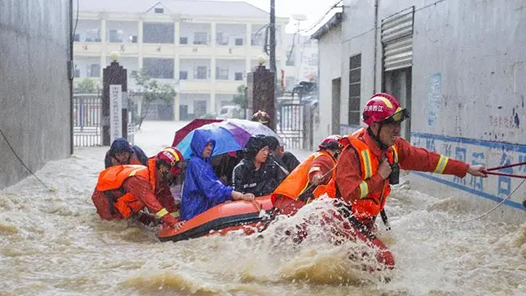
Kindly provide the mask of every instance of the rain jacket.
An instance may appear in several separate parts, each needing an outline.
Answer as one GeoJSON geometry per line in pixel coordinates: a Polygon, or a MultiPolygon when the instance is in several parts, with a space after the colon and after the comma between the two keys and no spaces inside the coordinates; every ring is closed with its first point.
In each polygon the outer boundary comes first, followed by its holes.
{"type": "Polygon", "coordinates": [[[269,154],[269,157],[266,162],[262,164],[259,170],[255,169],[253,157],[243,159],[234,169],[232,178],[233,180],[234,190],[246,193],[251,193],[257,196],[263,196],[271,194],[276,188],[285,178],[287,175],[272,159],[269,154]]]}
{"type": "Polygon", "coordinates": [[[135,145],[130,145],[128,141],[124,137],[115,139],[105,157],[105,169],[115,165],[123,165],[115,158],[115,154],[119,152],[130,152],[130,158],[126,164],[136,165],[139,164],[146,166],[148,159],[146,155],[143,150],[139,147],[135,145]]]}
{"type": "Polygon", "coordinates": [[[285,151],[280,160],[291,173],[300,163],[300,162],[295,156],[295,155],[288,151],[285,151]]]}
{"type": "Polygon", "coordinates": [[[203,159],[201,156],[207,144],[212,141],[215,147],[215,142],[209,133],[199,131],[195,131],[190,146],[191,146],[192,154],[186,169],[186,175],[183,189],[181,205],[181,219],[188,220],[209,209],[219,204],[231,199],[232,188],[224,185],[215,174],[210,164],[210,158],[203,159]]]}

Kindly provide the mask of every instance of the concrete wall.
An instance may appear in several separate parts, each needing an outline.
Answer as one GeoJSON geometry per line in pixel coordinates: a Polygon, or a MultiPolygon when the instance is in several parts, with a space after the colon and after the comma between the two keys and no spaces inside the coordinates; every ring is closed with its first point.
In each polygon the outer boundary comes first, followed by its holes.
{"type": "MultiPolygon", "coordinates": [[[[415,5],[413,45],[411,141],[415,144],[467,162],[492,167],[526,160],[526,147],[524,118],[526,113],[524,102],[526,67],[526,34],[522,33],[526,29],[524,1],[378,1],[378,28],[384,18],[415,5]]],[[[374,57],[374,37],[375,1],[346,0],[345,5],[345,14],[343,26],[342,107],[341,120],[345,123],[348,92],[348,58],[355,54],[362,52],[362,87],[361,102],[363,106],[376,87],[377,92],[382,88],[382,47],[378,35],[376,68],[374,57]]],[[[479,209],[487,209],[504,198],[519,185],[520,180],[494,176],[484,179],[467,177],[463,179],[447,176],[416,173],[410,175],[415,187],[424,191],[442,196],[466,196],[471,205],[479,209]]],[[[524,220],[524,209],[521,204],[526,192],[526,187],[519,189],[505,205],[494,214],[505,220],[524,220]]],[[[505,170],[511,174],[526,174],[526,167],[505,170]]]]}
{"type": "Polygon", "coordinates": [[[313,141],[315,145],[320,142],[326,137],[332,134],[332,116],[340,116],[340,114],[332,114],[332,80],[342,76],[342,70],[341,66],[342,62],[340,52],[341,54],[341,39],[342,33],[341,26],[338,25],[332,28],[327,32],[321,36],[318,42],[319,72],[319,104],[320,122],[318,128],[314,132],[314,137],[313,141]]]}
{"type": "MultiPolygon", "coordinates": [[[[70,57],[70,4],[68,0],[25,1],[13,0],[0,0],[0,128],[22,161],[34,172],[43,166],[46,161],[68,157],[71,151],[71,89],[67,64],[70,57]]],[[[0,136],[0,189],[13,184],[29,175],[13,154],[4,139],[0,136]]]]}

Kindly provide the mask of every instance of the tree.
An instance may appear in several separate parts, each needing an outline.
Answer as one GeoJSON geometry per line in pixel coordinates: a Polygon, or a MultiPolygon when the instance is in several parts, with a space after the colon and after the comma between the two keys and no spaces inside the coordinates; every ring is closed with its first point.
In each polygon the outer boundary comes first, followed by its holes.
{"type": "Polygon", "coordinates": [[[139,115],[139,123],[138,128],[140,129],[141,126],[148,113],[151,103],[158,100],[162,101],[168,104],[173,102],[175,97],[177,93],[172,85],[164,83],[159,83],[150,76],[149,76],[144,67],[137,72],[132,74],[132,78],[134,79],[136,84],[139,88],[138,93],[142,96],[141,105],[141,111],[139,115]]]}
{"type": "Polygon", "coordinates": [[[233,97],[232,103],[239,106],[240,108],[244,109],[246,108],[247,92],[247,87],[244,85],[239,85],[237,88],[237,95],[236,93],[233,97]]]}
{"type": "Polygon", "coordinates": [[[75,93],[84,94],[94,93],[99,90],[99,88],[97,84],[94,80],[87,77],[82,80],[76,84],[75,89],[75,93]]]}

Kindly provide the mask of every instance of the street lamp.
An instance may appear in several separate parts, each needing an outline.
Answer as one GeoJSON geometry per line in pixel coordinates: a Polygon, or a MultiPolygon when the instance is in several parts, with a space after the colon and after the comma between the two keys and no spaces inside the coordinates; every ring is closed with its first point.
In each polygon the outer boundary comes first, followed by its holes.
{"type": "Polygon", "coordinates": [[[264,66],[267,61],[267,60],[266,56],[262,55],[260,55],[257,57],[257,61],[259,65],[260,66],[264,66]]]}
{"type": "Polygon", "coordinates": [[[120,54],[118,51],[113,51],[110,53],[110,57],[114,62],[118,62],[119,59],[121,55],[120,54]]]}

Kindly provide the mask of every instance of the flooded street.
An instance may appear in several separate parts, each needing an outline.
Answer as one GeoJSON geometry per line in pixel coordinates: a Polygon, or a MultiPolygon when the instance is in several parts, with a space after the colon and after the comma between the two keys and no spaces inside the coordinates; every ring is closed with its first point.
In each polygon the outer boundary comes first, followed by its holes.
{"type": "MultiPolygon", "coordinates": [[[[214,236],[175,243],[159,243],[152,230],[132,222],[109,222],[100,220],[91,201],[91,196],[108,147],[78,148],[69,159],[49,162],[36,174],[52,191],[47,190],[33,176],[0,192],[0,295],[332,295],[526,295],[526,225],[508,225],[485,218],[473,222],[459,223],[454,221],[468,219],[482,213],[467,210],[463,203],[462,191],[448,199],[438,199],[412,190],[408,184],[395,188],[387,207],[393,229],[387,233],[379,222],[380,235],[396,257],[396,269],[386,275],[392,280],[388,283],[356,267],[348,258],[352,243],[334,246],[315,234],[299,246],[294,246],[282,236],[282,229],[294,224],[301,216],[312,214],[315,208],[329,206],[322,201],[314,203],[302,210],[300,217],[276,222],[261,236],[244,236],[236,233],[223,237],[214,236]]],[[[134,141],[150,156],[172,142],[174,131],[183,124],[171,122],[146,122],[134,141]]],[[[309,153],[303,152],[298,155],[304,157],[309,153]]]]}

